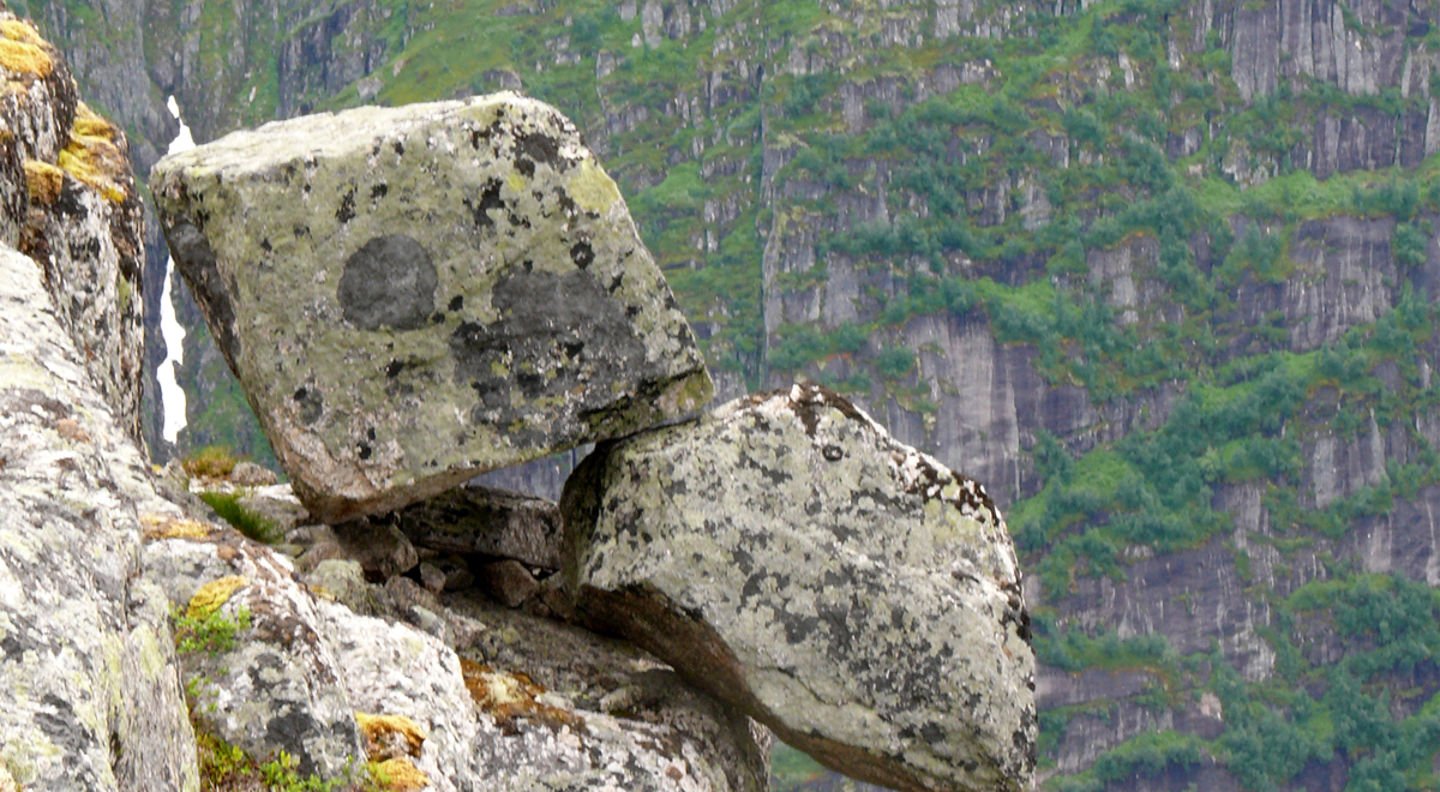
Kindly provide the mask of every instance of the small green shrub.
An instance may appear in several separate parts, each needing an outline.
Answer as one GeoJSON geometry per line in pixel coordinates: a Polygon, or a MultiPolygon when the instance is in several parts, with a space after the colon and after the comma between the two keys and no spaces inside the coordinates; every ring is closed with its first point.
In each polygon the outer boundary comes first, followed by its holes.
{"type": "Polygon", "coordinates": [[[281,531],[272,521],[244,507],[240,502],[240,494],[212,491],[200,493],[199,497],[215,511],[217,515],[249,538],[267,544],[276,544],[282,537],[281,531]]]}
{"type": "Polygon", "coordinates": [[[234,647],[237,636],[252,625],[249,609],[240,607],[233,619],[217,608],[203,615],[191,615],[178,608],[174,614],[176,647],[180,653],[185,654],[202,651],[212,654],[227,652],[234,647]]]}
{"type": "Polygon", "coordinates": [[[220,446],[211,445],[203,448],[182,461],[182,467],[190,477],[211,478],[223,478],[229,476],[239,460],[230,449],[220,446]]]}

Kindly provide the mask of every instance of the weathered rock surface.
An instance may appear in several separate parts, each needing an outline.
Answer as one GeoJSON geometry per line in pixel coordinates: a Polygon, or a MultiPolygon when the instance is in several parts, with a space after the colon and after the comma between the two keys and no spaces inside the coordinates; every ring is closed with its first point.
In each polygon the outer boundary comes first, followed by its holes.
{"type": "Polygon", "coordinates": [[[446,616],[453,623],[467,620],[488,625],[455,645],[465,661],[473,691],[521,682],[516,688],[543,691],[534,701],[506,711],[503,701],[493,701],[486,713],[499,725],[511,724],[531,732],[484,747],[488,766],[505,769],[499,789],[568,789],[565,778],[585,789],[642,790],[681,789],[759,792],[768,788],[769,735],[741,713],[693,690],[671,669],[630,645],[602,638],[574,626],[525,614],[473,596],[446,598],[446,616]],[[509,753],[511,749],[534,743],[542,725],[569,711],[580,724],[578,743],[557,732],[552,738],[563,750],[540,754],[509,753]]]}
{"type": "Polygon", "coordinates": [[[64,57],[27,21],[17,18],[0,6],[0,164],[0,240],[39,262],[44,268],[43,280],[61,321],[85,361],[87,369],[128,434],[138,442],[140,438],[143,362],[141,280],[144,257],[142,208],[127,159],[128,148],[124,134],[81,102],[64,57]]]}
{"type": "Polygon", "coordinates": [[[626,434],[697,409],[712,390],[690,330],[638,236],[619,193],[567,120],[546,105],[506,93],[464,101],[311,116],[239,133],[157,163],[151,179],[172,251],[304,503],[327,522],[391,510],[449,489],[473,475],[601,438],[626,434]]]}
{"type": "Polygon", "coordinates": [[[303,584],[295,578],[287,559],[224,528],[187,521],[156,521],[145,554],[147,575],[163,584],[170,601],[184,608],[209,600],[234,622],[244,609],[249,621],[230,649],[185,653],[185,673],[199,697],[194,708],[201,727],[258,758],[272,757],[282,749],[295,756],[304,772],[342,779],[366,755],[360,713],[408,718],[425,737],[410,758],[435,789],[558,790],[763,790],[766,777],[766,752],[746,718],[686,688],[657,662],[639,651],[568,626],[464,598],[440,601],[414,586],[366,586],[355,561],[326,561],[303,584]],[[454,650],[434,632],[456,642],[454,650]]]}
{"type": "Polygon", "coordinates": [[[397,525],[417,545],[443,551],[516,559],[530,565],[552,570],[560,569],[562,537],[561,521],[555,502],[498,489],[469,486],[459,488],[401,510],[393,516],[397,525]]]}
{"type": "Polygon", "coordinates": [[[872,420],[839,396],[811,385],[734,401],[696,423],[665,428],[602,446],[574,474],[561,501],[567,532],[566,580],[580,617],[598,629],[617,631],[669,663],[695,684],[766,723],[780,738],[855,777],[903,789],[1023,789],[1033,777],[1037,729],[1029,627],[1013,548],[1000,516],[982,487],[892,439],[872,420]]]}
{"type": "Polygon", "coordinates": [[[141,524],[136,508],[176,510],[159,499],[149,486],[144,459],[93,384],[46,295],[38,263],[0,245],[0,699],[0,763],[24,790],[198,789],[195,744],[185,710],[165,599],[154,585],[141,578],[141,524]]]}

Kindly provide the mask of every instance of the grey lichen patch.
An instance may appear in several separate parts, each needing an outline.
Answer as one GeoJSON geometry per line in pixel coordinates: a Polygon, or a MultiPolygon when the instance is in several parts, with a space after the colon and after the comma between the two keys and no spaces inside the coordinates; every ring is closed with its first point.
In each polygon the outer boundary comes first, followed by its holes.
{"type": "Polygon", "coordinates": [[[361,329],[375,330],[385,327],[409,331],[423,326],[434,310],[437,279],[435,267],[424,247],[415,239],[405,234],[389,234],[372,238],[346,259],[340,279],[337,296],[346,320],[361,329]]]}
{"type": "Polygon", "coordinates": [[[711,388],[696,342],[614,186],[564,116],[533,100],[506,95],[400,108],[366,108],[275,123],[166,158],[155,169],[150,182],[180,262],[280,459],[315,517],[332,522],[404,506],[483,472],[681,417],[708,400],[711,388]]]}

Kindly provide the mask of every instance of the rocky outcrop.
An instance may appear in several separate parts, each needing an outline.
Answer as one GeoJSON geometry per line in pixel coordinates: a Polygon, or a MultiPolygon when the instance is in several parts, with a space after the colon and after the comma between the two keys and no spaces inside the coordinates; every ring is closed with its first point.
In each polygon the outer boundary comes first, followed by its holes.
{"type": "Polygon", "coordinates": [[[0,77],[5,81],[0,100],[0,154],[5,184],[0,195],[4,218],[0,223],[0,240],[42,264],[46,289],[95,381],[131,437],[140,440],[143,363],[141,273],[143,255],[141,203],[129,168],[127,142],[121,131],[80,102],[70,70],[61,54],[27,21],[16,18],[0,5],[0,77]]]}
{"type": "Polygon", "coordinates": [[[0,246],[0,515],[0,687],[8,704],[0,712],[0,787],[9,781],[27,789],[197,789],[195,742],[187,721],[164,593],[141,575],[141,512],[179,510],[159,498],[150,487],[145,460],[94,385],[42,284],[40,265],[11,249],[0,246]]]}
{"type": "Polygon", "coordinates": [[[179,637],[196,728],[259,759],[290,754],[302,776],[361,781],[365,762],[400,758],[422,773],[432,789],[554,789],[763,790],[767,755],[745,718],[666,680],[665,668],[638,651],[573,628],[485,603],[471,594],[439,600],[400,577],[385,586],[367,586],[356,561],[331,561],[300,580],[285,556],[204,521],[154,519],[145,556],[147,577],[163,583],[169,600],[188,613],[179,637]],[[409,725],[409,748],[380,755],[375,744],[376,717],[409,725]],[[207,643],[218,625],[229,625],[226,641],[207,643]]]}
{"type": "Polygon", "coordinates": [[[983,487],[902,445],[846,400],[820,388],[796,386],[790,390],[737,400],[695,423],[662,429],[598,448],[568,482],[562,506],[567,531],[566,582],[579,617],[599,629],[619,632],[675,666],[688,680],[766,723],[784,740],[854,777],[903,789],[1023,789],[1033,773],[1035,754],[1034,665],[1018,567],[1003,523],[983,487]]]}
{"type": "Polygon", "coordinates": [[[235,135],[160,162],[152,178],[172,250],[301,497],[317,516],[330,522],[393,509],[444,491],[475,475],[598,439],[620,435],[697,409],[712,391],[690,331],[635,231],[621,196],[564,118],[544,105],[509,94],[463,102],[314,116],[235,135]]]}

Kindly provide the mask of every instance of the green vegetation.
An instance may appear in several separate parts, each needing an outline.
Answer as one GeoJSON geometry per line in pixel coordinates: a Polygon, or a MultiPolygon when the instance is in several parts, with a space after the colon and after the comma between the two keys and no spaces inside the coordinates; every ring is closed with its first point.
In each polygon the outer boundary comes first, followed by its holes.
{"type": "Polygon", "coordinates": [[[234,648],[238,635],[251,627],[251,614],[247,608],[240,607],[232,618],[218,608],[207,610],[200,613],[189,613],[180,608],[172,615],[177,649],[181,653],[205,652],[211,654],[219,654],[227,652],[234,648]]]}
{"type": "Polygon", "coordinates": [[[232,492],[207,491],[199,494],[200,499],[213,509],[217,515],[250,539],[266,544],[276,544],[283,538],[283,534],[272,521],[246,508],[241,502],[242,493],[232,492]]]}

